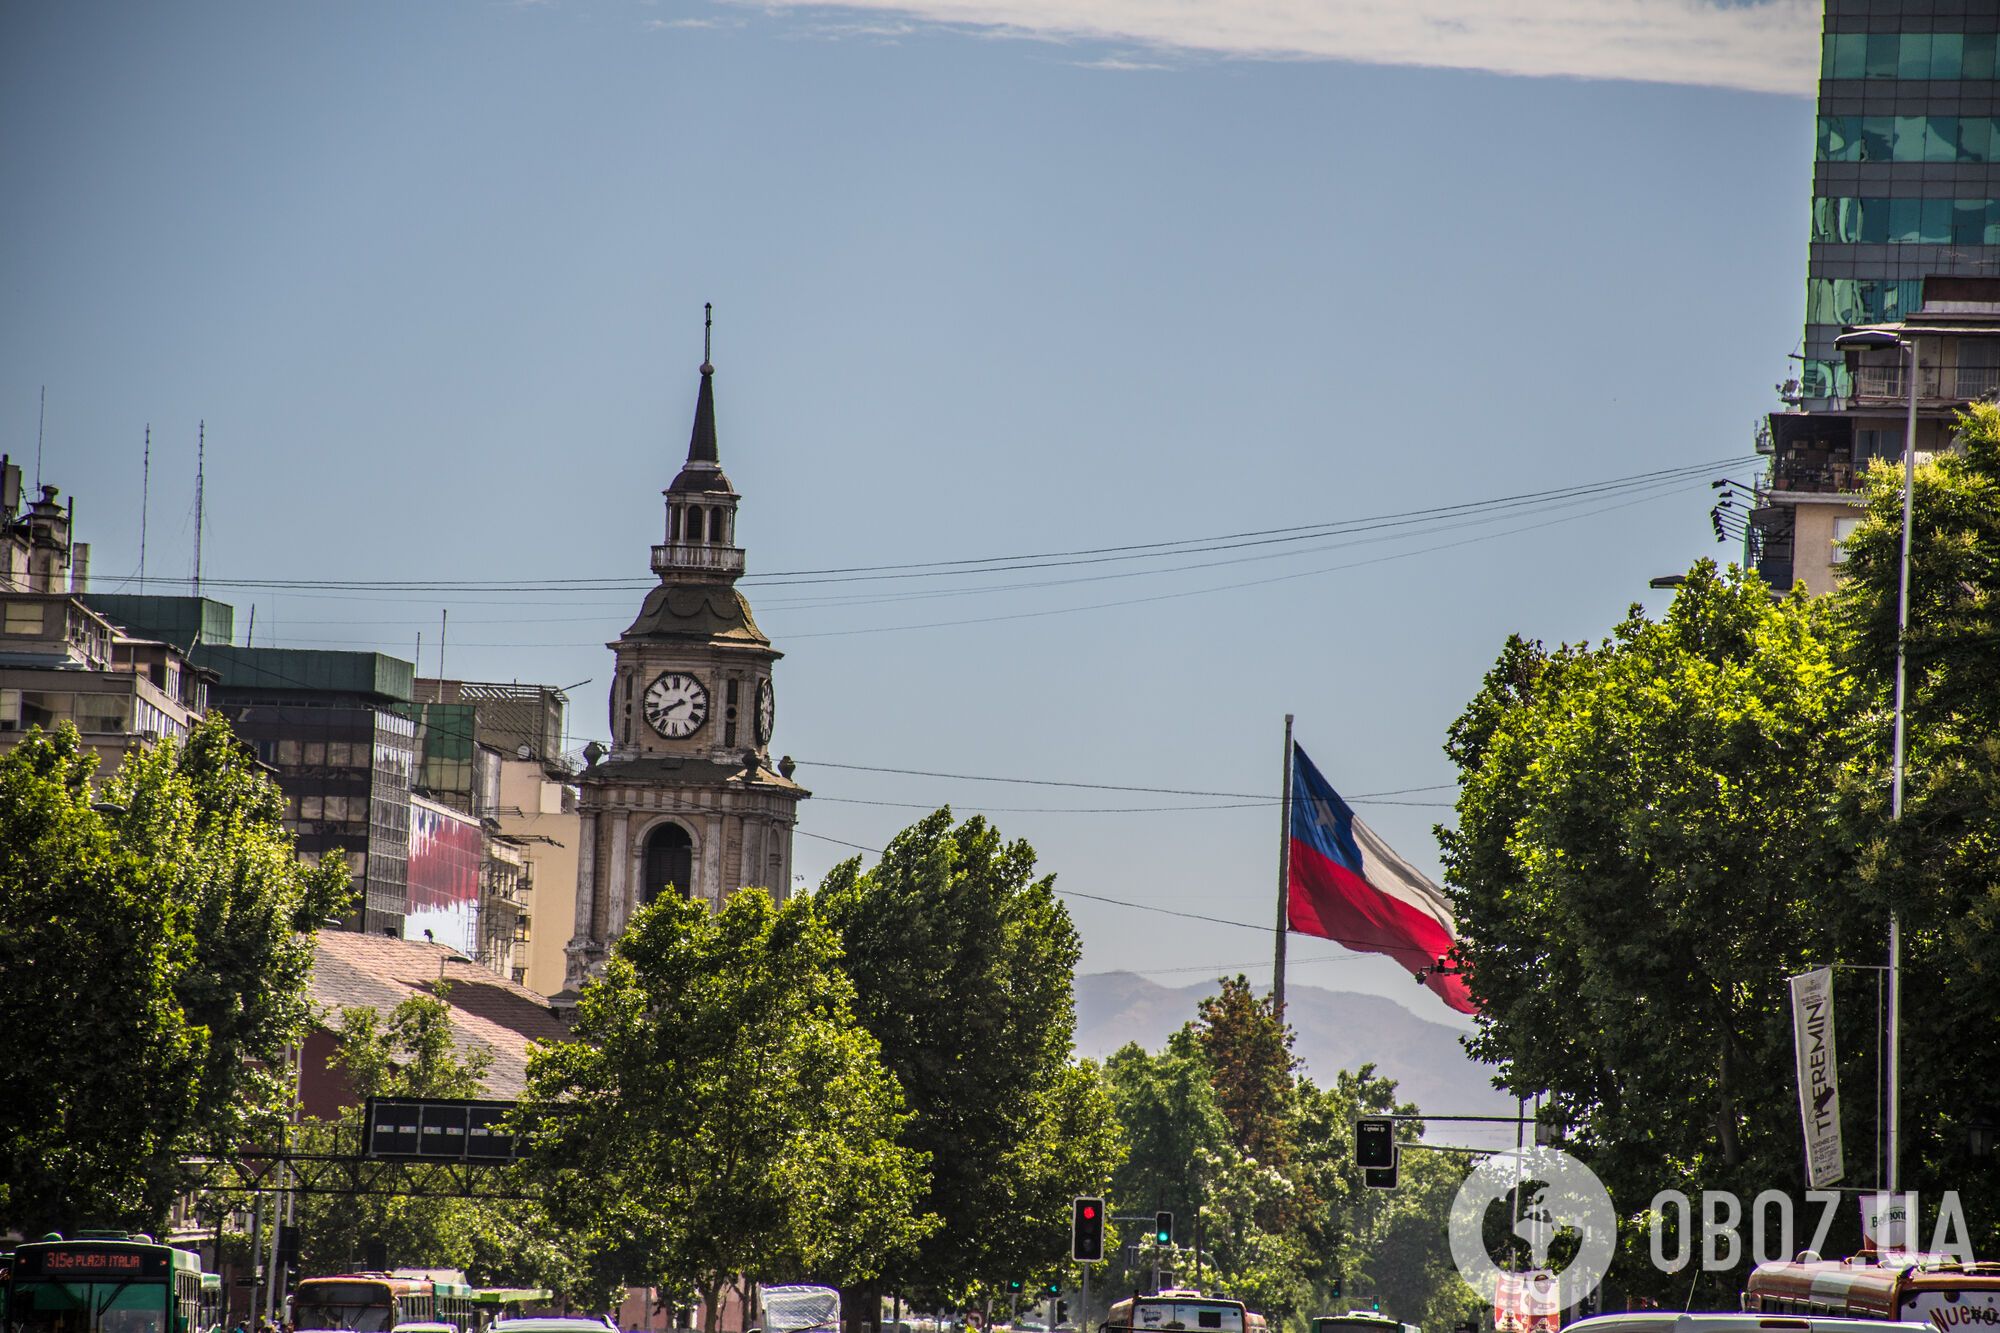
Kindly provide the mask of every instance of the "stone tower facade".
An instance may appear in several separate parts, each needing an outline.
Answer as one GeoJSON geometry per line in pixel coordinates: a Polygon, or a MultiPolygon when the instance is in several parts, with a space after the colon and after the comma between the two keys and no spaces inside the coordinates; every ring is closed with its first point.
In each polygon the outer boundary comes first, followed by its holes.
{"type": "Polygon", "coordinates": [[[636,910],[667,892],[716,905],[741,886],[762,886],[781,902],[789,892],[797,804],[809,794],[769,762],[776,712],[773,667],[781,655],[757,627],[747,601],[734,584],[745,568],[744,551],[734,543],[739,497],[718,464],[712,365],[704,359],[687,461],[666,491],[665,541],[652,547],[651,566],[658,579],[631,625],[610,645],[616,660],[609,697],[610,749],[593,746],[580,778],[576,933],[568,948],[565,990],[575,992],[594,974],[636,910]]]}

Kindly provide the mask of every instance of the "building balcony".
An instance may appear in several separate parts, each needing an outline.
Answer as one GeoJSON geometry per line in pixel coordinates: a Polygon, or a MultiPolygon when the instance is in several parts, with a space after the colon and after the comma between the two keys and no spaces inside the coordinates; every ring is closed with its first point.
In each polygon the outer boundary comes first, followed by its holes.
{"type": "Polygon", "coordinates": [[[651,567],[656,574],[664,575],[672,571],[693,572],[737,576],[743,573],[745,565],[744,551],[740,548],[701,543],[676,542],[652,547],[651,567]]]}
{"type": "Polygon", "coordinates": [[[1859,492],[1862,469],[1847,461],[1803,459],[1780,459],[1773,462],[1768,482],[1768,491],[1776,493],[1846,495],[1859,492]]]}
{"type": "MultiPolygon", "coordinates": [[[[2000,367],[1943,367],[1919,366],[1916,394],[1920,405],[1960,404],[1991,397],[2000,392],[2000,367]]],[[[1857,367],[1853,373],[1850,404],[1907,404],[1909,391],[1906,364],[1857,367]]]]}

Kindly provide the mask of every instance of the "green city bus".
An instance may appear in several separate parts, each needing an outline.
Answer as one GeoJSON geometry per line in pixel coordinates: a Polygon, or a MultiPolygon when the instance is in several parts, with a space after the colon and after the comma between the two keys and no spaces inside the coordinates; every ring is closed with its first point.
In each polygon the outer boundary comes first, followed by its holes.
{"type": "Polygon", "coordinates": [[[6,1314],[9,1333],[210,1333],[218,1320],[219,1282],[204,1273],[195,1253],[155,1242],[149,1236],[85,1231],[72,1240],[55,1235],[16,1246],[7,1279],[6,1314]]]}

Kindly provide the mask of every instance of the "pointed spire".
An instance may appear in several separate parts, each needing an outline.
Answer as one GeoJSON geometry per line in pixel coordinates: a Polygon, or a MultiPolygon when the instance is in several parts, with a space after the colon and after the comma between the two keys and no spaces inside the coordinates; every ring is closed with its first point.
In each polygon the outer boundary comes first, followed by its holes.
{"type": "Polygon", "coordinates": [[[712,379],[714,368],[710,361],[712,325],[712,303],[705,303],[704,344],[704,359],[700,367],[701,378],[688,456],[688,463],[719,463],[715,424],[712,379]]]}

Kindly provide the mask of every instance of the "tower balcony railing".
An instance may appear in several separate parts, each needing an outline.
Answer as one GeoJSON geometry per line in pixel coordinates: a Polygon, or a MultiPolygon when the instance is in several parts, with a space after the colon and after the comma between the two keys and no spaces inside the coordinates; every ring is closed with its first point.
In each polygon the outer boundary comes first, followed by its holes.
{"type": "MultiPolygon", "coordinates": [[[[1920,403],[1959,403],[1993,397],[2000,389],[2000,367],[1947,367],[1919,366],[1916,391],[1920,403]]],[[[1909,390],[1906,365],[1862,366],[1854,370],[1851,397],[1852,403],[1887,404],[1907,402],[1909,390]]]]}
{"type": "Polygon", "coordinates": [[[655,573],[663,575],[671,571],[689,571],[733,575],[742,575],[745,565],[744,550],[738,548],[699,543],[676,542],[652,547],[651,567],[655,573]]]}
{"type": "Polygon", "coordinates": [[[1860,490],[1862,469],[1847,461],[1836,461],[1823,458],[1775,460],[1771,469],[1768,489],[1775,492],[1834,494],[1854,493],[1860,490]]]}

